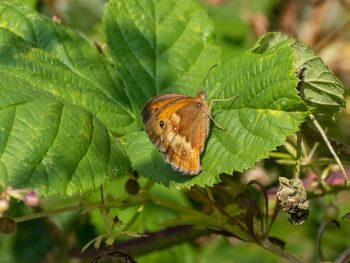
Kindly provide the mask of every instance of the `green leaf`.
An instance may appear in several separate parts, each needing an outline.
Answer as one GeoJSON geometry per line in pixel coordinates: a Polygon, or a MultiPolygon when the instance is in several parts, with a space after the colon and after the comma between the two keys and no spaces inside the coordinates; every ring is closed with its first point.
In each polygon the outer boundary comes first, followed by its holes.
{"type": "Polygon", "coordinates": [[[2,81],[0,88],[0,117],[2,121],[0,127],[0,181],[2,185],[8,185],[23,188],[34,188],[44,195],[56,195],[62,193],[70,195],[76,192],[83,192],[97,187],[114,175],[123,174],[129,165],[122,149],[108,133],[102,123],[89,112],[83,109],[52,97],[37,97],[37,91],[27,83],[0,73],[2,81]]]}
{"type": "Polygon", "coordinates": [[[295,54],[296,49],[289,41],[259,42],[258,48],[220,66],[211,73],[205,84],[200,87],[210,67],[220,61],[220,49],[213,45],[213,27],[206,13],[195,0],[163,0],[159,1],[112,0],[105,6],[104,25],[109,54],[101,54],[80,36],[68,29],[24,8],[0,1],[0,72],[4,88],[0,90],[0,96],[6,98],[1,119],[3,127],[1,138],[4,142],[3,152],[10,152],[7,142],[11,137],[21,159],[4,162],[1,154],[0,183],[4,185],[39,188],[44,194],[69,193],[86,190],[96,187],[115,173],[121,174],[130,166],[122,148],[126,149],[134,169],[149,178],[167,185],[211,185],[219,181],[219,174],[243,170],[253,166],[256,161],[267,156],[268,152],[282,144],[287,136],[296,131],[308,112],[297,93],[296,63],[301,62],[295,54]],[[195,177],[185,176],[171,170],[141,129],[140,111],[148,99],[160,93],[178,92],[189,95],[196,95],[201,88],[206,92],[208,101],[239,96],[234,102],[217,103],[212,110],[212,116],[225,130],[212,127],[202,159],[203,172],[195,177]],[[32,169],[38,169],[52,149],[54,154],[49,161],[53,168],[42,176],[32,177],[32,169]],[[20,125],[19,130],[13,129],[13,124],[18,125],[17,110],[27,126],[20,125]],[[52,148],[55,144],[54,129],[61,135],[57,148],[52,148]],[[117,142],[111,138],[110,134],[120,137],[117,142]],[[83,170],[74,169],[84,162],[83,170]],[[96,142],[96,148],[88,146],[90,142],[96,142]],[[62,116],[67,123],[61,128],[62,116]],[[91,148],[95,159],[91,159],[89,153],[91,148]],[[55,120],[53,125],[48,123],[49,118],[55,120]],[[54,184],[49,180],[49,176],[54,176],[54,184]],[[21,146],[26,151],[19,152],[21,146]],[[14,107],[16,114],[10,112],[14,107]]]}
{"type": "Polygon", "coordinates": [[[213,119],[226,129],[224,130],[212,127],[202,159],[203,170],[198,176],[192,177],[173,172],[168,164],[165,164],[157,150],[142,132],[126,135],[121,140],[125,145],[134,168],[150,178],[167,185],[179,184],[188,187],[192,185],[211,185],[219,181],[219,174],[240,171],[252,167],[257,160],[267,157],[268,153],[283,143],[287,136],[298,130],[298,126],[304,119],[308,113],[307,109],[297,93],[296,87],[298,81],[294,73],[293,51],[288,44],[282,43],[260,54],[247,53],[241,57],[220,66],[211,73],[204,88],[208,96],[209,101],[216,98],[228,98],[238,95],[239,97],[233,102],[223,102],[215,104],[212,113],[213,119]]]}
{"type": "MultiPolygon", "coordinates": [[[[230,173],[234,170],[241,171],[250,167],[258,160],[267,156],[268,152],[282,144],[287,136],[296,131],[306,115],[307,111],[297,94],[296,88],[297,80],[294,74],[294,62],[291,48],[287,45],[280,45],[260,55],[249,53],[238,59],[221,66],[212,73],[203,89],[207,92],[209,100],[217,98],[228,98],[239,95],[238,99],[233,103],[224,103],[214,108],[212,114],[217,122],[227,130],[212,129],[202,161],[203,171],[197,177],[191,177],[172,171],[169,165],[165,163],[155,147],[150,143],[145,133],[136,131],[121,138],[134,168],[147,177],[166,185],[179,184],[183,186],[200,185],[211,185],[219,181],[219,173],[230,173]]],[[[205,12],[193,1],[134,1],[109,1],[104,19],[109,53],[117,66],[135,109],[139,113],[147,100],[158,94],[170,92],[179,92],[189,95],[195,95],[209,68],[219,60],[219,52],[212,42],[212,26],[205,12]],[[187,75],[195,83],[190,83],[183,81],[187,75]]]]}
{"type": "Polygon", "coordinates": [[[304,81],[304,89],[305,99],[308,105],[313,108],[316,116],[331,117],[336,113],[340,111],[345,105],[343,96],[344,92],[343,85],[330,69],[323,63],[322,59],[315,54],[311,49],[294,40],[287,37],[287,36],[280,33],[269,33],[260,39],[252,50],[253,52],[260,53],[282,42],[286,42],[293,48],[295,60],[296,60],[295,65],[296,70],[299,70],[305,66],[304,81]]]}
{"type": "Polygon", "coordinates": [[[205,11],[200,7],[196,1],[180,0],[163,0],[159,1],[149,0],[142,1],[132,0],[113,0],[108,2],[104,19],[105,31],[109,52],[115,63],[126,86],[136,113],[139,118],[141,109],[149,98],[161,93],[180,91],[184,93],[190,93],[194,95],[199,91],[201,82],[211,66],[219,62],[220,50],[212,44],[213,28],[205,11]]]}
{"type": "Polygon", "coordinates": [[[0,72],[0,182],[1,186],[10,186],[18,188],[35,188],[43,195],[70,194],[92,190],[116,175],[121,175],[130,169],[130,164],[121,146],[108,132],[123,133],[137,125],[130,109],[128,99],[122,89],[123,85],[120,79],[106,59],[77,34],[27,9],[7,3],[0,2],[0,72]]]}
{"type": "MultiPolygon", "coordinates": [[[[35,10],[38,3],[38,0],[12,0],[11,3],[15,3],[17,5],[22,5],[32,9],[35,10]]],[[[6,2],[6,0],[0,0],[0,2],[6,2]]]]}
{"type": "Polygon", "coordinates": [[[117,134],[124,134],[135,129],[138,125],[128,97],[124,90],[124,84],[111,64],[92,46],[84,39],[74,32],[58,24],[23,7],[17,7],[6,2],[0,4],[0,25],[9,30],[1,29],[0,45],[2,58],[0,62],[3,71],[25,80],[44,92],[52,94],[68,102],[84,108],[90,111],[103,122],[110,131],[117,134]]]}

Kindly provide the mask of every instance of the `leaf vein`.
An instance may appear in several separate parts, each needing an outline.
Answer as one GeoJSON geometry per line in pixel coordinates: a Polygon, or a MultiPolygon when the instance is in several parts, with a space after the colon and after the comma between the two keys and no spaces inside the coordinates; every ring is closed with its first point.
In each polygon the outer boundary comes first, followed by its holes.
{"type": "MultiPolygon", "coordinates": [[[[176,38],[174,39],[172,43],[171,43],[163,50],[158,54],[160,55],[164,53],[168,50],[172,48],[184,34],[186,31],[186,30],[191,22],[192,18],[192,16],[190,16],[190,20],[188,20],[186,25],[183,28],[182,26],[182,30],[180,34],[177,34],[176,38]]],[[[169,13],[168,18],[174,13],[177,5],[176,3],[172,10],[170,14],[169,13]]]]}
{"type": "Polygon", "coordinates": [[[72,172],[69,174],[68,175],[67,181],[68,181],[66,185],[65,192],[67,193],[68,188],[70,183],[72,180],[73,176],[74,176],[76,171],[80,164],[80,163],[87,154],[92,144],[94,133],[94,127],[93,118],[94,118],[92,114],[90,112],[90,120],[92,127],[90,134],[91,134],[88,145],[88,147],[86,147],[85,152],[81,155],[79,159],[76,163],[75,167],[74,167],[72,172]]]}
{"type": "Polygon", "coordinates": [[[3,2],[5,3],[1,3],[4,5],[8,7],[8,8],[12,8],[15,12],[19,13],[22,17],[26,19],[27,23],[25,24],[28,24],[30,28],[31,34],[33,36],[35,44],[36,43],[38,42],[37,37],[35,33],[34,27],[31,20],[27,18],[27,17],[22,11],[21,12],[19,8],[17,8],[13,5],[9,3],[3,2]]]}
{"type": "Polygon", "coordinates": [[[36,163],[34,167],[29,172],[29,177],[26,182],[25,185],[28,185],[35,171],[38,167],[43,161],[45,157],[46,157],[48,152],[54,143],[58,135],[59,129],[61,122],[63,114],[64,103],[60,104],[62,105],[60,109],[58,122],[56,130],[51,142],[50,143],[47,147],[45,151],[36,163]]]}
{"type": "Polygon", "coordinates": [[[9,138],[14,125],[14,123],[16,116],[17,110],[16,106],[14,106],[13,115],[11,122],[11,125],[8,131],[8,132],[7,136],[8,135],[5,140],[4,143],[3,148],[1,150],[0,155],[0,159],[1,159],[5,149],[8,143],[9,138]]]}

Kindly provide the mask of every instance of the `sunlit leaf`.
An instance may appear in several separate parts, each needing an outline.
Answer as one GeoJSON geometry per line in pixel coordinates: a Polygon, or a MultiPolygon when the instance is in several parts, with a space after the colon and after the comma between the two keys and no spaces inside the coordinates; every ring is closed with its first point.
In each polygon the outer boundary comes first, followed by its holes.
{"type": "Polygon", "coordinates": [[[129,168],[129,162],[120,144],[108,132],[122,133],[135,123],[122,90],[122,85],[117,75],[112,72],[112,66],[89,44],[75,33],[27,9],[1,1],[0,30],[0,124],[0,185],[22,188],[34,188],[44,195],[71,194],[94,189],[114,176],[124,174],[129,168]],[[115,119],[119,119],[119,125],[115,124],[115,119]]]}

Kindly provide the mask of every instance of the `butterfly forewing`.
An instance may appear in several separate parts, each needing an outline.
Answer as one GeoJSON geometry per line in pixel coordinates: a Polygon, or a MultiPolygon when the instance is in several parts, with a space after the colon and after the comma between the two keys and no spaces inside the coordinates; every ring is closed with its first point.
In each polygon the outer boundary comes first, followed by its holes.
{"type": "Polygon", "coordinates": [[[151,116],[160,111],[163,110],[163,107],[181,99],[188,98],[188,96],[181,94],[164,94],[152,98],[152,99],[148,101],[144,108],[142,112],[142,116],[144,124],[146,123],[151,116]]]}
{"type": "Polygon", "coordinates": [[[191,97],[180,94],[166,94],[155,97],[147,103],[142,113],[146,131],[151,141],[157,146],[167,162],[171,164],[174,169],[187,174],[197,174],[201,171],[200,159],[200,155],[204,148],[206,138],[208,134],[210,118],[210,112],[203,95],[199,95],[196,97],[191,97]]]}
{"type": "MultiPolygon", "coordinates": [[[[165,95],[160,95],[153,98],[147,103],[142,112],[142,116],[146,131],[151,141],[158,147],[160,147],[160,134],[163,132],[160,126],[159,113],[163,112],[167,108],[168,108],[175,102],[189,97],[181,94],[163,94],[165,95]]],[[[162,149],[159,150],[162,151],[162,149]]]]}

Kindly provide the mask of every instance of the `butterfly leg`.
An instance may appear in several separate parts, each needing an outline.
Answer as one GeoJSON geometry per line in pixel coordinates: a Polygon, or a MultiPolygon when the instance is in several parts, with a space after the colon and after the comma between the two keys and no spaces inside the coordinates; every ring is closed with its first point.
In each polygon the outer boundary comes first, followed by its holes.
{"type": "MultiPolygon", "coordinates": [[[[214,102],[224,102],[234,100],[239,96],[235,96],[230,98],[224,99],[215,99],[211,100],[210,104],[209,105],[209,113],[210,111],[211,113],[211,109],[214,102]]],[[[222,127],[222,126],[217,123],[211,115],[210,113],[208,115],[209,117],[214,123],[217,127],[223,130],[227,130],[226,129],[222,127]]]]}
{"type": "Polygon", "coordinates": [[[216,126],[220,129],[223,130],[227,130],[225,128],[218,124],[215,120],[211,115],[212,114],[208,114],[209,118],[212,120],[215,125],[216,126]]]}

